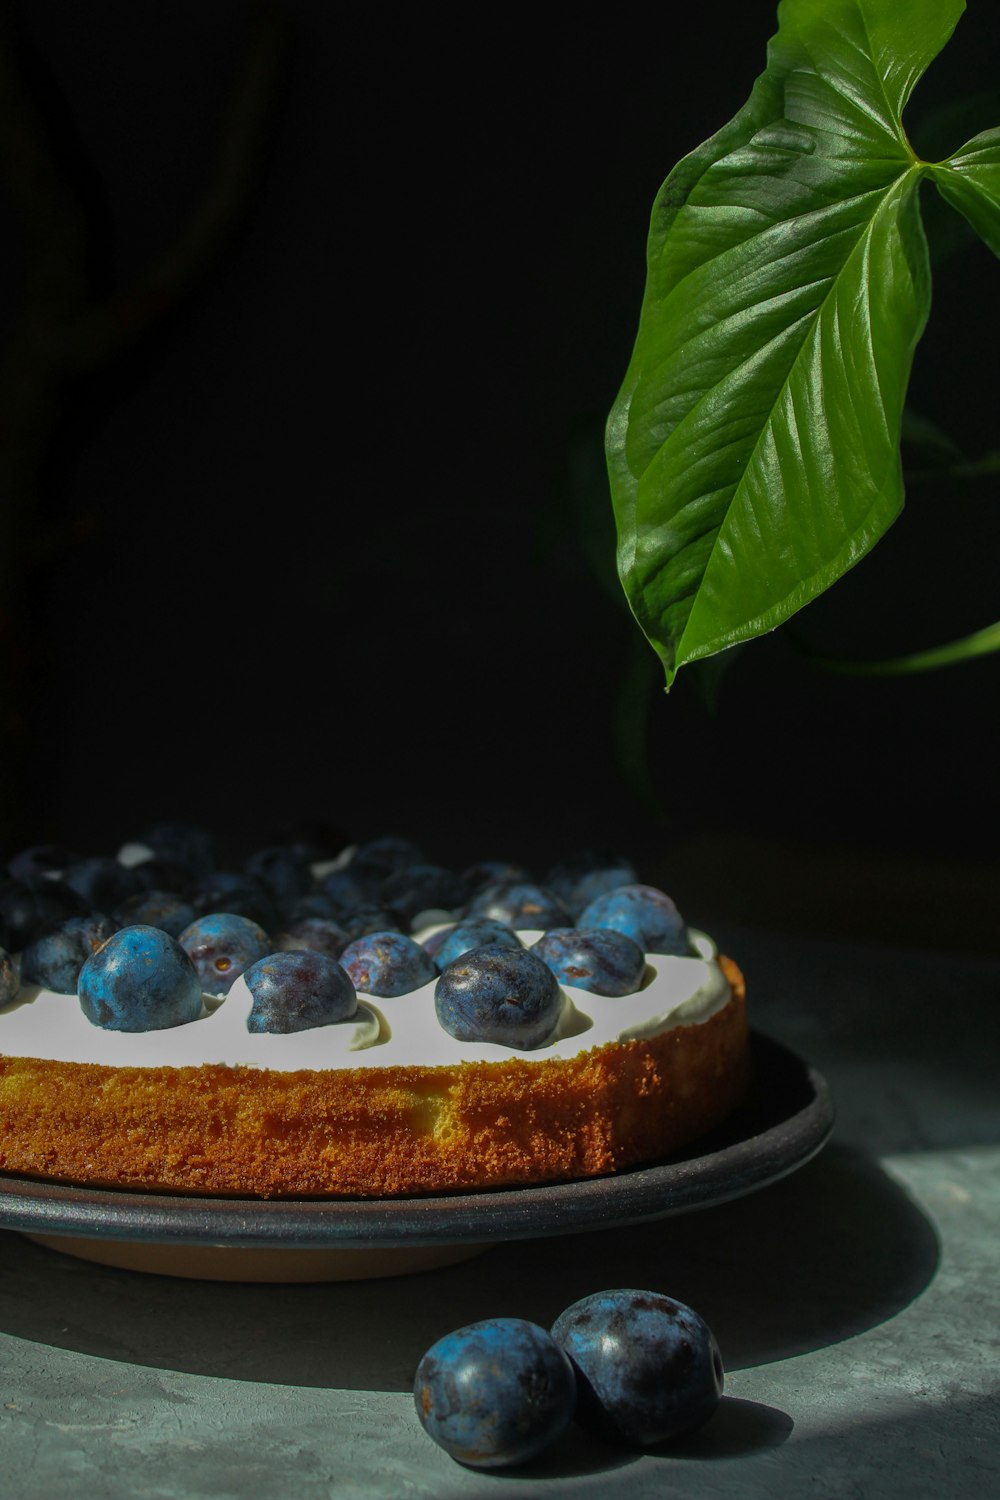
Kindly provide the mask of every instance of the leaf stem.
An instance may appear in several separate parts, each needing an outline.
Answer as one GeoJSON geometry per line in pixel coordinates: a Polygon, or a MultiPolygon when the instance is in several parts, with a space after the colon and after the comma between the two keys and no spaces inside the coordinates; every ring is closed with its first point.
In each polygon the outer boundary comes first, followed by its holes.
{"type": "Polygon", "coordinates": [[[825,656],[800,642],[796,643],[799,650],[810,657],[815,664],[829,671],[844,675],[875,677],[909,675],[942,668],[990,654],[1000,649],[1000,621],[954,641],[927,650],[891,658],[866,661],[825,656]]]}

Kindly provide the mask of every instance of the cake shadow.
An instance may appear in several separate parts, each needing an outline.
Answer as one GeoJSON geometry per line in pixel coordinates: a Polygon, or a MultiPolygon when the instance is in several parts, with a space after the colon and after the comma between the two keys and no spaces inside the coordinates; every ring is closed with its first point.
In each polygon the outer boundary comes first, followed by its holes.
{"type": "Polygon", "coordinates": [[[202,1281],[114,1268],[39,1245],[14,1232],[0,1232],[0,1330],[42,1344],[133,1364],[228,1379],[351,1390],[409,1392],[416,1366],[426,1348],[446,1332],[483,1317],[515,1316],[549,1326],[564,1307],[595,1289],[630,1286],[660,1290],[695,1307],[714,1329],[728,1370],[752,1367],[835,1343],[885,1321],[911,1302],[933,1278],[940,1246],[930,1220],[871,1156],[833,1143],[799,1171],[756,1193],[708,1209],[626,1227],[500,1244],[475,1258],[416,1274],[372,1280],[292,1284],[202,1281]]]}

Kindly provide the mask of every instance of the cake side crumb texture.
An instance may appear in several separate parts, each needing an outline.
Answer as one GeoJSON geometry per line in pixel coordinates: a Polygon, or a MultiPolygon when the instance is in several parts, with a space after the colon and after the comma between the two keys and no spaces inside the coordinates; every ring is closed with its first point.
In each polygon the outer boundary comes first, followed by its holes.
{"type": "Polygon", "coordinates": [[[719,956],[732,998],[707,1020],[678,1025],[652,1038],[602,1045],[572,1058],[530,1062],[523,1059],[429,1067],[408,1066],[284,1072],[212,1064],[185,1068],[123,1067],[0,1056],[0,1170],[84,1185],[254,1197],[392,1197],[590,1178],[665,1157],[721,1123],[745,1097],[750,1071],[744,980],[735,962],[719,956]]]}

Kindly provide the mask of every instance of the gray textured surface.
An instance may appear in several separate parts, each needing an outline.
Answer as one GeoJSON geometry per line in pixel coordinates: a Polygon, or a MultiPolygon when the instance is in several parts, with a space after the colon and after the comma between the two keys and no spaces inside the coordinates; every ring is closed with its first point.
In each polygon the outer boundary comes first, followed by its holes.
{"type": "Polygon", "coordinates": [[[735,929],[722,937],[747,970],[756,1025],[813,1061],[832,1083],[839,1110],[834,1139],[818,1158],[791,1178],[736,1203],[639,1228],[515,1244],[446,1270],[376,1282],[264,1286],[187,1281],[105,1268],[44,1249],[12,1233],[0,1233],[0,1390],[5,1496],[226,1500],[237,1497],[526,1497],[532,1494],[733,1497],[905,1495],[910,1500],[992,1493],[1000,1470],[996,1354],[1000,1315],[996,1246],[1000,1229],[1000,1112],[995,1074],[1000,1042],[1000,961],[801,941],[735,929]],[[454,1465],[420,1432],[408,1393],[416,1361],[435,1337],[478,1316],[519,1314],[547,1324],[574,1297],[612,1284],[656,1287],[695,1305],[714,1327],[727,1365],[727,1394],[712,1424],[682,1446],[640,1456],[611,1449],[573,1428],[543,1460],[509,1474],[479,1474],[454,1465]]]}

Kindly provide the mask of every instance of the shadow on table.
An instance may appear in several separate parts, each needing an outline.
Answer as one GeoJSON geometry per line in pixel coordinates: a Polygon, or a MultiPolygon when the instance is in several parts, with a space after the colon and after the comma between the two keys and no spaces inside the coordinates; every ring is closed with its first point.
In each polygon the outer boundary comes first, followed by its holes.
{"type": "Polygon", "coordinates": [[[779,1447],[791,1434],[794,1425],[789,1415],[763,1403],[723,1396],[717,1410],[705,1426],[689,1436],[643,1450],[614,1446],[573,1423],[560,1438],[535,1459],[502,1472],[502,1476],[508,1483],[576,1478],[626,1467],[644,1455],[665,1457],[674,1462],[685,1460],[720,1460],[744,1458],[753,1453],[779,1447]]]}
{"type": "Polygon", "coordinates": [[[932,1224],[904,1191],[871,1157],[833,1144],[799,1172],[755,1194],[714,1208],[633,1227],[502,1245],[456,1266],[384,1280],[283,1285],[191,1281],[105,1267],[38,1246],[13,1233],[0,1233],[0,1329],[22,1339],[139,1365],[231,1379],[356,1390],[409,1391],[419,1358],[438,1336],[486,1316],[520,1316],[548,1327],[567,1304],[596,1289],[628,1286],[660,1290],[695,1307],[714,1328],[728,1370],[766,1363],[840,1341],[891,1318],[922,1292],[934,1274],[940,1248],[932,1224]]]}

